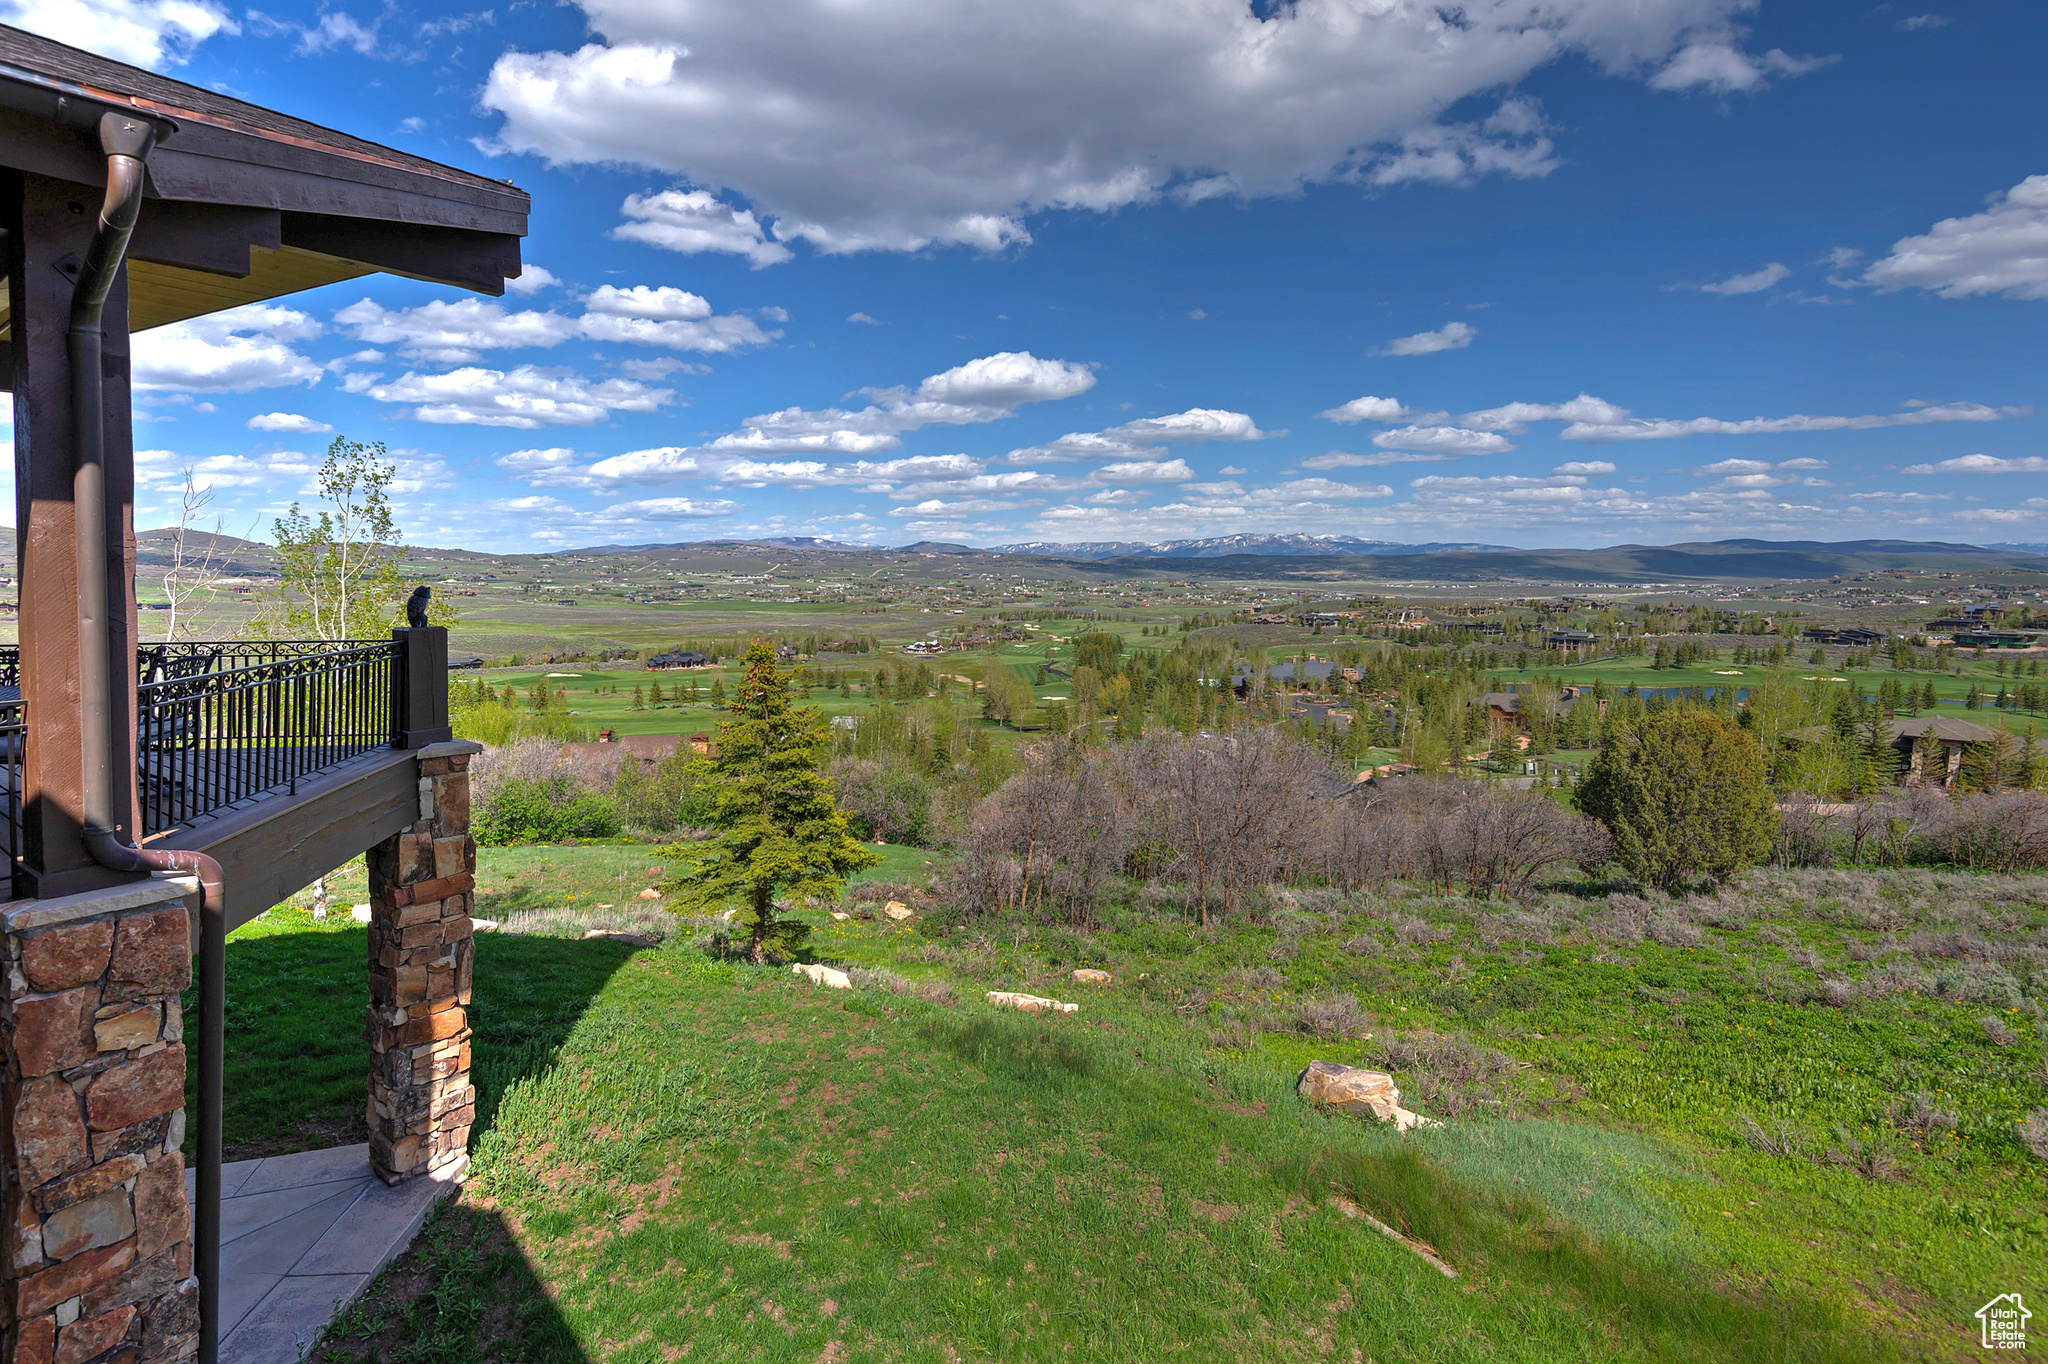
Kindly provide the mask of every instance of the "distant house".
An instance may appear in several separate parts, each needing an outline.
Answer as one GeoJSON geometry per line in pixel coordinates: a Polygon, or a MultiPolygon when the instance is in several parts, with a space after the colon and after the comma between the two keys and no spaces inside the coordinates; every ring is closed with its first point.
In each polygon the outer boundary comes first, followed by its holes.
{"type": "Polygon", "coordinates": [[[1330,704],[1312,703],[1292,708],[1291,718],[1306,721],[1310,727],[1319,729],[1330,725],[1348,731],[1355,717],[1348,711],[1338,710],[1330,704]]]}
{"type": "Polygon", "coordinates": [[[1478,697],[1474,704],[1486,706],[1490,720],[1511,723],[1520,724],[1519,694],[1511,692],[1491,692],[1478,697]]]}
{"type": "Polygon", "coordinates": [[[2041,632],[2029,631],[2006,631],[1979,629],[1955,631],[1953,637],[1956,646],[1966,648],[2005,649],[2028,649],[2038,646],[2041,632]]]}
{"type": "Polygon", "coordinates": [[[1326,680],[1334,673],[1335,665],[1327,660],[1310,659],[1299,663],[1288,662],[1271,665],[1270,674],[1275,682],[1291,682],[1302,685],[1319,680],[1326,680]]]}
{"type": "Polygon", "coordinates": [[[1343,623],[1345,617],[1339,613],[1325,612],[1305,612],[1299,618],[1301,624],[1306,627],[1337,626],[1343,623]]]}
{"type": "Polygon", "coordinates": [[[712,658],[698,651],[675,650],[651,656],[646,666],[649,670],[670,670],[709,667],[712,663],[712,658]]]}
{"type": "Polygon", "coordinates": [[[1568,648],[1589,646],[1597,642],[1599,636],[1587,632],[1569,629],[1561,629],[1550,633],[1546,640],[1546,646],[1552,648],[1568,648]]]}
{"type": "MultiPolygon", "coordinates": [[[[1976,745],[1993,742],[2000,732],[1988,726],[1946,716],[1923,716],[1886,722],[1887,742],[1901,758],[1900,783],[1910,785],[1933,783],[1950,789],[1956,785],[1969,750],[1976,745]]],[[[1825,741],[1832,732],[1827,726],[1815,726],[1786,733],[1785,738],[1799,744],[1825,741]]]]}
{"type": "Polygon", "coordinates": [[[1891,637],[1884,632],[1860,627],[1836,628],[1818,627],[1805,630],[1802,636],[1812,642],[1855,648],[1871,648],[1886,645],[1891,637]]]}
{"type": "Polygon", "coordinates": [[[1902,779],[1910,785],[1937,779],[1942,786],[1952,787],[1956,784],[1968,749],[1973,745],[1994,741],[1999,732],[1988,726],[1944,716],[1925,716],[1889,723],[1890,743],[1906,759],[1902,779]],[[1924,771],[1929,757],[1939,768],[1938,777],[1924,771]],[[1937,745],[1940,751],[1939,756],[1922,753],[1937,745]]]}

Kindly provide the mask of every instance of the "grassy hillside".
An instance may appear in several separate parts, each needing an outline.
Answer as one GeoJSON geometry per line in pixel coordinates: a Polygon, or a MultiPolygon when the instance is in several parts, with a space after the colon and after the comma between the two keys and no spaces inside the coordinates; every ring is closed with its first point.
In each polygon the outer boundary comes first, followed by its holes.
{"type": "MultiPolygon", "coordinates": [[[[2048,929],[2048,896],[2039,880],[1914,873],[1769,873],[1719,896],[1666,902],[1571,885],[1522,905],[1298,892],[1211,931],[1187,926],[1166,901],[1115,899],[1095,935],[1042,926],[813,918],[816,956],[876,971],[849,995],[704,956],[705,925],[673,921],[666,948],[638,953],[576,937],[664,868],[645,847],[484,850],[479,908],[567,936],[480,939],[476,974],[480,1119],[472,1184],[320,1356],[328,1360],[1028,1359],[1733,1360],[1931,1359],[1974,1355],[1972,1310],[1994,1291],[2039,1291],[2048,1252],[2048,1169],[2015,1140],[2013,1121],[2048,1100],[2039,1000],[2022,949],[2048,929]],[[1408,1104],[1445,1124],[1404,1137],[1297,1100],[1292,1078],[1315,1057],[1392,1070],[1408,1104]],[[1026,989],[1079,1002],[1076,1015],[1030,1020],[980,1003],[987,989],[1026,989]],[[1455,1281],[1344,1213],[1339,1197],[1430,1245],[1459,1272],[1455,1281]],[[1080,964],[1113,972],[1107,988],[1071,981],[1080,964]]],[[[276,1055],[270,1102],[231,1110],[231,1140],[288,1142],[360,1107],[361,928],[274,910],[230,946],[234,1065],[276,1055]]],[[[891,849],[890,880],[929,877],[934,854],[891,849]]]]}

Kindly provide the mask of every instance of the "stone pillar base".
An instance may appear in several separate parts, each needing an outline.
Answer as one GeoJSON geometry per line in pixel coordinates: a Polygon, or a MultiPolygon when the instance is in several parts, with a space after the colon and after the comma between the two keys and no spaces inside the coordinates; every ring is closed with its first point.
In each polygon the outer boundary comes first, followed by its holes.
{"type": "Polygon", "coordinates": [[[475,1109],[468,1016],[471,993],[475,845],[469,834],[468,761],[481,746],[459,741],[420,749],[420,818],[411,828],[370,849],[369,1009],[366,1029],[371,1050],[367,1112],[372,1167],[388,1184],[435,1172],[464,1158],[475,1109]]]}
{"type": "Polygon", "coordinates": [[[0,1124],[0,1191],[5,1191],[4,1358],[17,1364],[108,1358],[143,1364],[167,1364],[197,1351],[199,1321],[183,1163],[185,1054],[179,993],[191,980],[192,935],[186,896],[197,892],[188,879],[155,879],[100,891],[0,906],[6,965],[4,1124],[0,1124]]]}

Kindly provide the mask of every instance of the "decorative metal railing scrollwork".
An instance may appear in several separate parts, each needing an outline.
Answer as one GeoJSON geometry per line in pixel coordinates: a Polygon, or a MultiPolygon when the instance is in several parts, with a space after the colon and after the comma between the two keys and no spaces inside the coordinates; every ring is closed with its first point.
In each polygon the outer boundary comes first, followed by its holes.
{"type": "MultiPolygon", "coordinates": [[[[394,679],[404,660],[404,646],[396,641],[225,641],[144,646],[138,653],[136,760],[142,837],[148,837],[280,787],[295,792],[297,781],[348,759],[392,744],[395,731],[394,679]]],[[[0,775],[10,864],[20,856],[24,752],[31,738],[19,692],[19,650],[0,645],[0,775]]]]}
{"type": "Polygon", "coordinates": [[[197,653],[171,658],[138,686],[138,784],[144,837],[217,811],[350,758],[390,744],[394,736],[393,677],[402,660],[402,645],[388,641],[325,646],[325,651],[253,661],[238,648],[218,661],[197,653]]]}

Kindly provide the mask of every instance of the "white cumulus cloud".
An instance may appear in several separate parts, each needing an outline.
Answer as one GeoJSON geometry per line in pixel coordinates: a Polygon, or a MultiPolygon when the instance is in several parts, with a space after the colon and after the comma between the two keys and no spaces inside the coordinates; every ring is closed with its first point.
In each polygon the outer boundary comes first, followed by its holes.
{"type": "Polygon", "coordinates": [[[559,278],[545,268],[529,262],[525,264],[520,275],[506,281],[505,286],[507,290],[522,297],[531,296],[547,288],[558,286],[561,282],[559,278]]]}
{"type": "Polygon", "coordinates": [[[1319,414],[1323,419],[1346,424],[1368,420],[1385,423],[1401,420],[1410,415],[1409,410],[1396,399],[1368,395],[1354,399],[1335,408],[1323,411],[1319,414]]]}
{"type": "Polygon", "coordinates": [[[1689,44],[1648,82],[1653,89],[1668,90],[1698,89],[1714,93],[1752,92],[1763,87],[1773,75],[1798,76],[1832,63],[1834,57],[1798,58],[1775,48],[1754,57],[1724,39],[1689,44]]]}
{"type": "Polygon", "coordinates": [[[334,428],[330,425],[303,415],[281,412],[254,415],[244,423],[248,429],[284,434],[315,434],[331,432],[334,428]]]}
{"type": "Polygon", "coordinates": [[[2000,409],[1963,401],[1895,413],[1852,416],[1816,416],[1797,414],[1783,417],[1730,420],[1703,417],[1690,419],[1645,419],[1628,416],[1602,421],[1578,421],[1566,427],[1561,434],[1565,439],[1595,443],[1683,438],[1702,434],[1743,435],[1868,429],[1949,422],[1991,422],[2016,413],[2018,409],[2000,409]]]}
{"type": "Polygon", "coordinates": [[[1110,460],[1152,457],[1163,445],[1232,441],[1259,441],[1277,433],[1262,432],[1248,414],[1219,409],[1196,408],[1167,416],[1139,419],[1097,432],[1072,432],[1040,445],[1013,450],[1005,458],[1011,465],[1094,459],[1110,460]]]}
{"type": "Polygon", "coordinates": [[[614,238],[636,241],[684,254],[719,253],[745,255],[757,269],[791,259],[790,248],[770,239],[753,212],[733,207],[704,190],[670,190],[646,195],[630,194],[621,207],[627,221],[612,230],[614,238]]]}
{"type": "Polygon", "coordinates": [[[1781,263],[1773,262],[1763,268],[1751,273],[1734,275],[1726,279],[1701,286],[1703,292],[1722,295],[1741,295],[1764,291],[1790,275],[1790,269],[1781,263]]]}
{"type": "Polygon", "coordinates": [[[132,65],[155,69],[184,63],[194,47],[218,33],[238,34],[240,30],[225,7],[209,0],[8,0],[0,6],[0,21],[132,65]]]}
{"type": "Polygon", "coordinates": [[[472,297],[450,301],[436,300],[413,308],[388,309],[366,297],[337,311],[333,318],[359,341],[396,346],[406,359],[443,364],[462,364],[478,360],[484,350],[499,349],[551,348],[578,334],[576,320],[551,312],[521,311],[508,313],[500,304],[472,297]]]}
{"type": "Polygon", "coordinates": [[[1931,463],[1907,466],[1902,472],[1917,475],[1967,473],[2048,473],[2048,459],[2040,456],[1998,457],[1979,453],[1931,463]]]}
{"type": "Polygon", "coordinates": [[[252,304],[138,333],[133,337],[132,368],[136,389],[245,393],[264,388],[317,383],[323,368],[293,349],[292,343],[317,337],[323,328],[305,313],[269,304],[252,304]]]}
{"type": "Polygon", "coordinates": [[[1540,115],[1526,98],[1505,98],[1491,116],[1446,124],[1444,109],[1509,88],[1540,67],[1579,56],[1599,71],[1672,89],[1750,90],[1811,65],[1780,52],[1745,53],[1736,23],[1754,0],[1555,0],[1442,7],[1380,0],[1300,0],[1268,10],[1207,0],[1155,0],[1123,5],[1074,0],[1003,6],[912,0],[881,7],[766,0],[746,6],[676,5],[660,0],[579,0],[592,40],[571,51],[505,52],[493,66],[480,102],[502,116],[497,145],[559,163],[638,165],[679,177],[709,201],[674,212],[682,242],[759,257],[801,239],[820,251],[911,250],[947,242],[989,251],[1030,240],[1024,218],[1046,210],[1106,211],[1141,202],[1290,194],[1309,182],[1461,182],[1481,175],[1540,175],[1556,164],[1540,115]],[[760,219],[739,225],[717,195],[740,194],[760,219]]]}
{"type": "Polygon", "coordinates": [[[370,383],[360,390],[377,402],[409,405],[412,419],[435,424],[465,424],[530,429],[552,426],[588,426],[607,420],[613,411],[652,413],[673,398],[672,390],[651,388],[634,380],[614,379],[594,382],[569,371],[524,365],[508,372],[470,366],[434,376],[408,372],[392,383],[370,383]]]}
{"type": "Polygon", "coordinates": [[[1469,347],[1478,330],[1464,322],[1452,321],[1433,331],[1427,331],[1391,340],[1377,353],[1388,356],[1416,356],[1469,347]]]}
{"type": "Polygon", "coordinates": [[[1926,234],[1903,238],[1894,244],[1889,255],[1871,264],[1862,279],[1882,289],[1921,288],[1951,299],[1993,293],[2026,300],[2048,300],[2048,175],[2033,175],[1994,200],[1983,213],[1940,221],[1926,234]]]}
{"type": "Polygon", "coordinates": [[[1482,455],[1511,451],[1518,448],[1500,434],[1454,426],[1422,426],[1408,425],[1373,436],[1373,443],[1383,449],[1454,455],[1482,455]]]}

